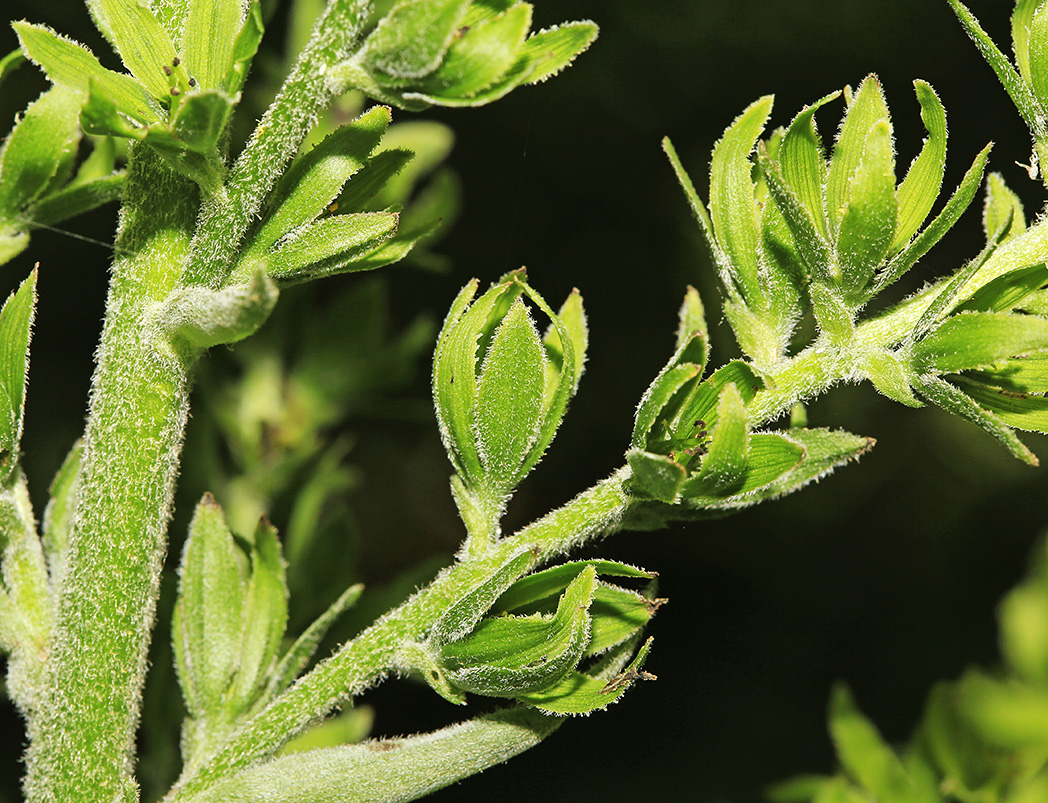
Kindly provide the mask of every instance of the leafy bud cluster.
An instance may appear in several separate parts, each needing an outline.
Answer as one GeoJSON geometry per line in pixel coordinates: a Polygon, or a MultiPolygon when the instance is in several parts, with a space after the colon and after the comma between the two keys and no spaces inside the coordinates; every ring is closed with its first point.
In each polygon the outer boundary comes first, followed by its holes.
{"type": "Polygon", "coordinates": [[[456,472],[451,485],[461,515],[477,548],[497,538],[499,518],[515,487],[541,459],[554,436],[581,376],[587,341],[586,321],[580,294],[573,291],[557,314],[527,283],[522,271],[509,274],[477,299],[478,281],[471,281],[455,299],[438,338],[433,367],[433,392],[442,439],[456,472]],[[538,333],[525,300],[529,301],[551,322],[543,337],[538,333]]]}
{"type": "Polygon", "coordinates": [[[573,22],[531,34],[532,4],[505,0],[400,0],[372,30],[355,56],[332,70],[329,80],[340,90],[356,87],[375,99],[414,111],[432,105],[456,107],[480,106],[499,99],[518,86],[541,82],[562,70],[597,37],[597,26],[591,22],[573,22]]]}

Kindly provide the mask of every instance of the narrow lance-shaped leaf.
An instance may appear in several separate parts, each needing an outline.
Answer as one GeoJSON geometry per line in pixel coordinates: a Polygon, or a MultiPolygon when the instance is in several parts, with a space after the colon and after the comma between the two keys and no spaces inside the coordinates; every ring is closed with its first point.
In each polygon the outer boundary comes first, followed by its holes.
{"type": "Polygon", "coordinates": [[[335,131],[296,162],[281,182],[280,203],[268,216],[253,240],[244,261],[269,249],[278,239],[294,229],[316,219],[338,195],[346,181],[364,166],[369,155],[377,146],[392,118],[388,108],[379,106],[358,117],[354,122],[335,131]]]}
{"type": "Polygon", "coordinates": [[[402,0],[382,20],[366,41],[359,57],[372,70],[384,73],[394,79],[418,79],[432,72],[438,67],[470,5],[472,0],[402,0]]]}
{"type": "Polygon", "coordinates": [[[31,330],[35,310],[37,273],[35,269],[15,292],[10,295],[0,310],[0,477],[6,483],[18,462],[18,451],[22,430],[31,330]]]}
{"type": "Polygon", "coordinates": [[[485,482],[506,493],[519,479],[528,452],[537,439],[539,422],[542,411],[545,356],[536,330],[525,305],[518,299],[499,325],[483,363],[478,384],[476,427],[481,456],[485,469],[485,482]]]}
{"type": "Polygon", "coordinates": [[[598,575],[650,580],[656,577],[656,573],[618,562],[603,560],[584,560],[565,563],[530,574],[518,580],[501,595],[490,611],[492,615],[517,611],[544,600],[556,597],[588,566],[592,566],[598,575]]]}
{"type": "Polygon", "coordinates": [[[0,153],[0,219],[18,220],[28,205],[38,199],[48,188],[59,174],[63,164],[74,157],[80,137],[78,117],[83,99],[77,91],[61,86],[54,86],[28,107],[24,115],[8,136],[0,153]]]}
{"type": "Polygon", "coordinates": [[[1003,313],[962,313],[949,318],[914,347],[915,365],[947,373],[988,366],[999,360],[1029,352],[1048,350],[1048,319],[1027,315],[1003,313]]]}
{"type": "Polygon", "coordinates": [[[850,198],[852,180],[862,161],[868,135],[876,122],[883,120],[890,120],[890,116],[879,81],[876,76],[870,75],[861,84],[859,90],[853,98],[841,123],[837,139],[832,153],[826,182],[825,207],[830,232],[835,236],[843,214],[850,198]]]}
{"type": "Polygon", "coordinates": [[[191,0],[188,5],[188,13],[182,36],[181,50],[188,70],[204,89],[217,88],[226,89],[227,80],[233,63],[234,47],[240,32],[244,9],[244,0],[191,0]]]}
{"type": "Polygon", "coordinates": [[[686,468],[670,456],[650,452],[637,448],[632,448],[627,452],[626,457],[631,470],[631,490],[668,504],[675,504],[679,499],[682,486],[687,476],[686,468]]]}
{"type": "Polygon", "coordinates": [[[42,542],[53,586],[57,586],[63,575],[77,498],[83,444],[79,440],[69,452],[55,476],[50,487],[50,498],[44,514],[42,530],[42,542]]]}
{"type": "Polygon", "coordinates": [[[903,251],[891,260],[878,276],[874,286],[870,292],[871,297],[900,278],[950,230],[970,204],[977,193],[992,145],[990,143],[980,152],[956,189],[939,214],[903,251]]]}
{"type": "Polygon", "coordinates": [[[1005,231],[1003,240],[1027,230],[1023,205],[1020,199],[1006,184],[1001,174],[993,172],[987,176],[983,214],[983,229],[988,241],[994,238],[1006,220],[1010,220],[1010,224],[1005,231]]]}
{"type": "Polygon", "coordinates": [[[144,124],[161,120],[160,109],[143,85],[131,77],[105,69],[85,47],[59,36],[46,28],[16,21],[13,26],[25,51],[31,59],[40,66],[54,83],[69,87],[86,96],[92,81],[117,109],[144,124]]]}
{"type": "Polygon", "coordinates": [[[873,275],[888,252],[895,230],[898,214],[898,203],[895,196],[894,153],[890,122],[881,119],[870,128],[861,158],[849,184],[847,200],[839,225],[837,250],[846,297],[854,301],[865,300],[865,290],[873,275]]]}
{"type": "Polygon", "coordinates": [[[958,0],[947,0],[967,33],[995,73],[1036,139],[1043,140],[1048,130],[1045,126],[1044,117],[1037,99],[1030,87],[1013,68],[1008,59],[995,44],[966,6],[958,0]]]}
{"type": "Polygon", "coordinates": [[[757,310],[763,310],[767,303],[761,284],[756,258],[759,234],[751,170],[750,155],[770,113],[773,99],[767,95],[749,106],[729,127],[715,146],[711,160],[710,207],[714,233],[720,246],[728,257],[734,288],[750,306],[757,310]]]}
{"type": "Polygon", "coordinates": [[[823,237],[827,235],[825,219],[823,194],[827,169],[823,145],[815,126],[814,115],[818,109],[841,95],[836,91],[807,106],[794,118],[784,136],[778,152],[778,159],[784,180],[808,214],[823,237]]]}
{"type": "Polygon", "coordinates": [[[924,81],[916,80],[914,84],[916,94],[921,107],[921,117],[928,134],[921,151],[911,164],[906,176],[898,188],[898,225],[888,253],[893,253],[904,247],[918,230],[930,212],[941,188],[945,167],[947,139],[946,114],[941,102],[931,86],[924,81]]]}
{"type": "Polygon", "coordinates": [[[143,0],[98,0],[96,7],[104,14],[109,32],[123,62],[128,69],[150,92],[156,99],[170,99],[171,95],[165,67],[169,70],[177,55],[171,38],[143,0]]]}
{"type": "Polygon", "coordinates": [[[982,407],[991,412],[1007,425],[1025,431],[1048,432],[1048,398],[1038,395],[1013,394],[975,382],[963,382],[964,392],[982,407]]]}
{"type": "Polygon", "coordinates": [[[747,467],[749,434],[743,398],[734,383],[727,383],[721,391],[717,409],[717,419],[713,427],[708,453],[703,457],[698,477],[706,492],[715,494],[729,490],[741,480],[747,467]]]}
{"type": "Polygon", "coordinates": [[[243,622],[240,643],[240,661],[230,696],[231,703],[237,710],[245,710],[259,694],[276,659],[278,649],[286,628],[288,611],[288,593],[285,564],[276,530],[267,520],[261,519],[255,530],[251,552],[251,569],[244,595],[243,622]]]}
{"type": "Polygon", "coordinates": [[[585,20],[560,24],[534,33],[525,41],[522,56],[527,61],[526,83],[533,84],[544,81],[560,72],[572,63],[576,57],[589,48],[598,35],[598,26],[591,21],[585,20]]]}
{"type": "Polygon", "coordinates": [[[1035,12],[1042,4],[1042,0],[1017,0],[1011,19],[1011,29],[1013,45],[1013,50],[1020,75],[1028,84],[1031,80],[1029,61],[1029,44],[1031,23],[1035,12]]]}
{"type": "Polygon", "coordinates": [[[1029,70],[1028,79],[1034,94],[1040,102],[1042,110],[1041,117],[1043,126],[1043,110],[1048,101],[1048,8],[1042,3],[1033,15],[1030,21],[1029,40],[1029,70]]]}
{"type": "Polygon", "coordinates": [[[439,67],[419,83],[419,88],[423,93],[438,96],[470,97],[491,85],[511,67],[517,59],[531,24],[531,6],[525,3],[518,3],[495,17],[472,24],[454,39],[439,67]]]}
{"type": "Polygon", "coordinates": [[[369,269],[374,266],[364,259],[389,241],[396,232],[399,221],[399,213],[380,212],[326,217],[304,226],[290,239],[271,253],[264,261],[270,276],[282,283],[295,283],[343,273],[369,269]]]}
{"type": "Polygon", "coordinates": [[[187,707],[194,718],[207,718],[219,715],[224,707],[223,698],[239,662],[239,646],[243,615],[243,590],[237,548],[225,523],[221,509],[210,494],[206,494],[196,508],[182,560],[180,586],[173,625],[176,666],[187,707]]]}

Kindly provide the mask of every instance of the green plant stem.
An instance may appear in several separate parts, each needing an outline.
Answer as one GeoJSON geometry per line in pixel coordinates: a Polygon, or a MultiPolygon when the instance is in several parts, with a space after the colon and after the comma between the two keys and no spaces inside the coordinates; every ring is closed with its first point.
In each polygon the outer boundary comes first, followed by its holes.
{"type": "Polygon", "coordinates": [[[370,0],[330,0],[317,22],[309,42],[299,56],[273,102],[263,116],[230,172],[222,189],[205,201],[182,284],[220,287],[232,268],[241,240],[250,223],[254,221],[264,201],[324,107],[332,100],[334,93],[327,80],[328,72],[347,57],[359,38],[371,10],[370,0]]]}
{"type": "Polygon", "coordinates": [[[623,487],[631,474],[625,467],[556,510],[512,536],[495,543],[485,554],[459,562],[443,571],[428,587],[382,618],[310,672],[242,728],[211,760],[203,762],[198,772],[180,780],[165,799],[169,803],[191,800],[214,782],[267,756],[312,722],[398,668],[397,648],[406,643],[421,640],[454,601],[487,579],[510,558],[526,550],[533,553],[533,566],[569,551],[590,540],[613,532],[632,501],[623,487]]]}
{"type": "Polygon", "coordinates": [[[188,382],[185,368],[170,357],[165,344],[154,341],[147,323],[151,309],[173,289],[185,256],[196,211],[196,186],[173,175],[146,147],[137,147],[131,152],[123,210],[85,436],[79,494],[55,624],[54,638],[38,715],[30,720],[26,791],[29,801],[100,803],[126,798],[133,783],[129,776],[150,632],[155,610],[177,466],[188,407],[188,382]]]}

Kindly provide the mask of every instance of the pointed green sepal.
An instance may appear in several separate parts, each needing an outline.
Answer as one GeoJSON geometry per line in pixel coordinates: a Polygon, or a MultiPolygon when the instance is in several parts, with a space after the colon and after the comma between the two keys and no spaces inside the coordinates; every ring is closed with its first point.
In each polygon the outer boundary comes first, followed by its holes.
{"type": "Polygon", "coordinates": [[[438,647],[460,639],[470,633],[499,597],[535,563],[536,556],[529,548],[511,557],[495,572],[469,592],[465,594],[452,604],[434,625],[431,634],[432,641],[438,647]]]}
{"type": "Polygon", "coordinates": [[[997,387],[990,387],[979,382],[968,382],[963,382],[964,392],[983,408],[991,412],[1006,425],[1025,431],[1048,432],[1048,400],[1045,396],[1009,392],[997,387]]]}
{"type": "Polygon", "coordinates": [[[1006,184],[1001,174],[994,172],[987,175],[983,216],[983,228],[988,242],[992,240],[1007,219],[1010,223],[1004,234],[1004,239],[1020,234],[1027,228],[1023,206],[1021,200],[1006,184]]]}
{"type": "Polygon", "coordinates": [[[70,450],[52,481],[48,503],[45,509],[42,525],[42,542],[53,586],[57,587],[64,573],[66,557],[68,553],[78,491],[83,447],[82,441],[78,441],[70,450]]]}
{"type": "Polygon", "coordinates": [[[898,225],[888,252],[893,254],[906,246],[922,225],[930,212],[941,188],[945,168],[947,139],[946,114],[941,102],[930,84],[919,80],[913,82],[921,109],[921,117],[928,134],[921,151],[911,164],[906,176],[898,188],[898,225]]]}
{"type": "Polygon", "coordinates": [[[678,501],[681,487],[687,476],[686,468],[669,456],[649,452],[636,448],[632,448],[625,454],[632,473],[631,482],[631,490],[665,503],[672,504],[678,501]]]}
{"type": "Polygon", "coordinates": [[[437,69],[456,36],[472,0],[401,0],[380,22],[366,40],[357,58],[369,71],[394,86],[415,79],[423,78],[437,69]]]}
{"type": "Polygon", "coordinates": [[[376,265],[370,260],[382,246],[390,242],[396,233],[400,218],[399,213],[375,212],[324,217],[301,227],[266,256],[263,263],[271,277],[282,284],[300,283],[343,273],[374,269],[376,265]]]}
{"type": "Polygon", "coordinates": [[[759,234],[754,186],[751,176],[750,156],[769,116],[773,100],[771,96],[765,96],[752,104],[734,121],[714,147],[711,163],[710,196],[710,213],[717,242],[727,256],[735,291],[739,293],[748,305],[758,310],[764,309],[766,301],[758,269],[757,257],[759,234]]]}
{"type": "Polygon", "coordinates": [[[711,438],[706,454],[702,456],[700,469],[697,478],[700,493],[715,495],[730,493],[743,478],[748,465],[749,431],[743,398],[734,383],[727,383],[720,391],[715,422],[712,428],[711,438]]]}
{"type": "Polygon", "coordinates": [[[10,295],[0,310],[0,481],[6,484],[11,478],[19,460],[19,446],[22,433],[31,330],[35,312],[37,273],[35,269],[15,292],[10,295]]]}
{"type": "Polygon", "coordinates": [[[206,494],[195,510],[181,563],[179,591],[173,622],[173,640],[179,680],[189,713],[194,719],[205,720],[221,716],[226,709],[225,696],[239,664],[239,649],[243,617],[243,582],[240,552],[226,524],[221,508],[210,494],[206,494]]]}
{"type": "Polygon", "coordinates": [[[824,239],[827,235],[825,219],[823,194],[827,170],[824,148],[815,124],[814,115],[818,109],[839,97],[841,93],[837,91],[827,95],[802,110],[794,119],[787,130],[779,147],[778,156],[782,179],[795,196],[798,202],[824,239]]]}

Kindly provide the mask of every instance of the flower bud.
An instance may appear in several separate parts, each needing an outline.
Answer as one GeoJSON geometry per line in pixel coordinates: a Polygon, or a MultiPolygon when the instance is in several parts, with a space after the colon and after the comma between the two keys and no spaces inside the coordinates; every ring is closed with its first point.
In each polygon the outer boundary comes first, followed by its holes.
{"type": "Polygon", "coordinates": [[[474,300],[478,282],[469,283],[454,302],[439,337],[434,360],[433,390],[441,436],[456,471],[452,490],[471,536],[496,537],[498,520],[511,491],[545,454],[579,381],[586,345],[585,318],[579,293],[573,292],[557,315],[527,283],[519,271],[474,300]],[[526,299],[531,301],[552,322],[544,338],[538,335],[526,299]]]}
{"type": "Polygon", "coordinates": [[[590,22],[574,22],[529,35],[532,19],[532,6],[528,3],[474,3],[470,0],[400,0],[369,34],[356,56],[334,69],[331,79],[339,90],[356,88],[377,99],[414,111],[431,105],[454,106],[477,106],[492,102],[520,85],[540,82],[563,69],[596,38],[597,26],[590,22]]]}

